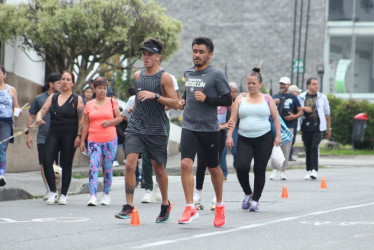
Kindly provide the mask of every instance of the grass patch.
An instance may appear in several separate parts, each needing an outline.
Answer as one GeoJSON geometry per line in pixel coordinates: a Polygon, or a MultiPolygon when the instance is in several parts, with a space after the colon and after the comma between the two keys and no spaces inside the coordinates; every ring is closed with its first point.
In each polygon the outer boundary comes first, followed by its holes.
{"type": "MultiPolygon", "coordinates": [[[[325,148],[323,143],[321,143],[320,146],[320,154],[323,155],[327,156],[332,155],[330,156],[341,155],[374,155],[374,150],[364,149],[353,149],[351,145],[345,145],[339,144],[340,148],[338,149],[327,149],[325,148]]],[[[303,148],[303,145],[299,143],[294,145],[294,149],[296,146],[297,148],[303,148]]],[[[302,149],[302,153],[304,150],[302,149]]]]}
{"type": "MultiPolygon", "coordinates": [[[[87,170],[87,174],[77,173],[75,175],[74,173],[72,177],[78,179],[83,179],[88,178],[88,172],[87,170]]],[[[113,176],[124,176],[124,171],[122,170],[113,170],[113,176]]],[[[102,170],[101,172],[100,170],[99,177],[103,177],[103,175],[102,170]]]]}
{"type": "Polygon", "coordinates": [[[320,148],[320,154],[323,155],[374,155],[374,151],[372,150],[355,149],[349,148],[342,148],[333,150],[329,150],[322,148],[320,148]]]}
{"type": "Polygon", "coordinates": [[[83,179],[88,177],[86,175],[78,174],[73,174],[73,176],[71,177],[78,179],[83,179]]]}

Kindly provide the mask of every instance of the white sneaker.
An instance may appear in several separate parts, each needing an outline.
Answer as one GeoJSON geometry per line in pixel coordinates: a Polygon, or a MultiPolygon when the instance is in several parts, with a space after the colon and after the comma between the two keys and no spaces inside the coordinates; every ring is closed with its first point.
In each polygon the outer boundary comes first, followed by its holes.
{"type": "Polygon", "coordinates": [[[155,183],[153,189],[154,197],[155,201],[161,201],[162,199],[161,193],[159,187],[158,183],[155,183]]]}
{"type": "Polygon", "coordinates": [[[120,165],[119,164],[118,161],[114,160],[116,161],[113,161],[112,167],[116,167],[120,165]]]}
{"type": "Polygon", "coordinates": [[[66,205],[67,203],[67,196],[63,195],[61,195],[59,199],[59,200],[58,204],[61,205],[66,205]]]}
{"type": "Polygon", "coordinates": [[[201,197],[200,195],[201,191],[200,191],[196,189],[195,188],[193,199],[194,204],[200,204],[201,202],[201,197]]]}
{"type": "Polygon", "coordinates": [[[153,191],[152,191],[148,189],[144,191],[146,192],[141,201],[143,203],[150,203],[154,202],[154,196],[153,191]]]}
{"type": "Polygon", "coordinates": [[[108,205],[106,206],[110,205],[110,198],[109,194],[103,194],[103,196],[101,200],[101,205],[108,205]]]}
{"type": "Polygon", "coordinates": [[[304,178],[304,179],[308,180],[311,179],[311,171],[307,171],[307,173],[304,178]]]}
{"type": "Polygon", "coordinates": [[[215,196],[212,200],[211,211],[214,211],[216,207],[216,203],[217,203],[216,197],[215,196]]]}
{"type": "Polygon", "coordinates": [[[87,206],[96,206],[97,204],[97,197],[93,195],[92,196],[91,194],[90,199],[87,204],[87,206]]]}
{"type": "Polygon", "coordinates": [[[0,186],[5,186],[6,185],[6,181],[4,176],[2,175],[0,175],[0,186]]]}
{"type": "Polygon", "coordinates": [[[278,174],[278,170],[274,169],[272,172],[272,173],[269,178],[271,180],[275,180],[273,179],[277,178],[278,174]]]}
{"type": "Polygon", "coordinates": [[[317,171],[313,169],[311,172],[310,177],[312,179],[317,179],[317,171]]]}
{"type": "Polygon", "coordinates": [[[287,180],[287,178],[284,171],[280,171],[280,179],[283,180],[287,180]]]}
{"type": "Polygon", "coordinates": [[[55,203],[57,199],[57,192],[51,192],[50,191],[49,196],[46,202],[46,203],[50,205],[55,203]]]}

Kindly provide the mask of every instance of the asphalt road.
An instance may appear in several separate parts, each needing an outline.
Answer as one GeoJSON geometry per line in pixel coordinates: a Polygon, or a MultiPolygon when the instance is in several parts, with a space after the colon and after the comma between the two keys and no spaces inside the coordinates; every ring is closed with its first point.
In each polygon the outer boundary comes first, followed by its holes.
{"type": "MultiPolygon", "coordinates": [[[[235,175],[230,174],[224,185],[224,199],[226,206],[226,225],[221,228],[213,228],[214,212],[209,210],[213,193],[210,176],[206,176],[203,196],[203,200],[207,209],[200,211],[200,218],[187,225],[180,225],[176,222],[181,215],[185,204],[183,192],[179,176],[169,176],[169,199],[175,203],[169,222],[162,224],[154,223],[160,208],[160,203],[145,204],[139,203],[145,191],[139,188],[135,190],[135,202],[138,207],[141,226],[130,226],[130,220],[121,220],[114,218],[114,214],[120,210],[124,202],[124,190],[123,177],[115,177],[111,194],[112,204],[108,206],[87,207],[88,194],[70,195],[67,206],[55,205],[47,205],[41,199],[8,201],[0,202],[0,249],[130,249],[139,248],[162,249],[374,249],[374,167],[338,167],[321,169],[319,177],[326,176],[327,189],[320,189],[321,180],[303,180],[305,171],[298,169],[287,171],[288,181],[267,181],[260,203],[260,212],[249,212],[241,209],[243,194],[235,175]],[[281,199],[282,187],[287,184],[289,199],[281,199]]],[[[251,172],[251,183],[253,183],[253,176],[251,172]]]]}

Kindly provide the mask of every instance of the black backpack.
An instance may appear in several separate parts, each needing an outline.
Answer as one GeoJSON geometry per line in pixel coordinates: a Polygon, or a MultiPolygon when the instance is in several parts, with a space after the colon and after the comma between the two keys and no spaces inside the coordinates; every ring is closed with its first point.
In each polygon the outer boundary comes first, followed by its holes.
{"type": "Polygon", "coordinates": [[[123,144],[125,141],[125,137],[126,133],[125,131],[127,127],[128,123],[127,120],[123,120],[120,124],[116,125],[116,128],[118,140],[118,145],[123,144]]]}

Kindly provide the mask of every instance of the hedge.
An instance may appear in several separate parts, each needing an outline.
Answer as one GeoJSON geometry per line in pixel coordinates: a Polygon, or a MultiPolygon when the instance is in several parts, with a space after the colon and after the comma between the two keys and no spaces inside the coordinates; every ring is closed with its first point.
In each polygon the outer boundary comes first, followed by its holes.
{"type": "Polygon", "coordinates": [[[374,143],[374,104],[368,102],[368,101],[345,100],[336,97],[332,95],[327,95],[330,104],[332,129],[332,139],[339,143],[344,144],[352,144],[352,132],[354,120],[354,116],[360,113],[366,113],[369,119],[367,122],[366,127],[364,141],[363,143],[357,144],[355,142],[355,148],[373,149],[374,143]]]}

